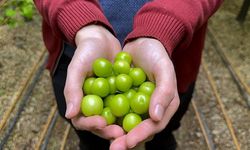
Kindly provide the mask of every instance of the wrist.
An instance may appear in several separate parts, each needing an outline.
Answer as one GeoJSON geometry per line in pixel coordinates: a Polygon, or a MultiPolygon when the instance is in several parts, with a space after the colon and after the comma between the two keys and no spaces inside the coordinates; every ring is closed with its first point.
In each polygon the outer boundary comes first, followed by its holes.
{"type": "Polygon", "coordinates": [[[165,58],[165,60],[169,63],[167,64],[172,64],[172,61],[170,56],[168,52],[161,41],[158,40],[158,39],[146,37],[143,37],[135,39],[133,41],[127,42],[124,48],[126,50],[133,55],[142,55],[142,52],[144,55],[147,54],[151,55],[151,57],[156,57],[151,59],[153,59],[157,58],[160,60],[161,58],[165,58]]]}
{"type": "Polygon", "coordinates": [[[76,33],[75,40],[76,45],[78,46],[81,42],[82,41],[86,39],[91,39],[89,38],[97,39],[101,40],[107,38],[109,36],[113,36],[109,31],[109,30],[104,27],[100,25],[90,24],[92,25],[88,25],[82,28],[76,33]]]}
{"type": "Polygon", "coordinates": [[[126,43],[125,47],[132,47],[130,46],[137,47],[151,47],[152,49],[156,49],[155,48],[163,50],[163,48],[168,55],[169,56],[167,49],[164,46],[162,42],[157,39],[148,37],[141,37],[136,39],[135,39],[126,43]]]}

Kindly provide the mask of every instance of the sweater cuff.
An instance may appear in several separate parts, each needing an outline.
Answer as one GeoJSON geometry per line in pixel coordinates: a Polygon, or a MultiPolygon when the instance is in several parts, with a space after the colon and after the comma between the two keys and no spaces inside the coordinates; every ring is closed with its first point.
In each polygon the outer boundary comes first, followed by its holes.
{"type": "Polygon", "coordinates": [[[60,30],[64,35],[65,37],[70,43],[75,45],[75,38],[77,31],[78,31],[83,27],[89,24],[100,24],[107,28],[110,32],[114,34],[111,24],[108,21],[99,7],[93,3],[88,1],[76,0],[75,1],[67,2],[59,9],[57,19],[57,24],[60,30]]]}
{"type": "Polygon", "coordinates": [[[180,42],[183,38],[185,33],[185,27],[183,23],[171,15],[159,13],[146,13],[144,14],[138,14],[134,21],[133,31],[128,35],[125,41],[125,44],[130,41],[136,38],[143,37],[148,37],[158,39],[163,45],[166,49],[170,57],[175,48],[180,42]]]}

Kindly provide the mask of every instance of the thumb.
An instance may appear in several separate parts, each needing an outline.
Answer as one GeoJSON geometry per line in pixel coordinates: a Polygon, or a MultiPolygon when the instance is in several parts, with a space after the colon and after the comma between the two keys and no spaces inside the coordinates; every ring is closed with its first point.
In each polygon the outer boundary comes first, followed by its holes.
{"type": "Polygon", "coordinates": [[[83,67],[79,61],[73,57],[72,61],[71,62],[68,67],[67,72],[67,76],[64,90],[64,94],[66,101],[66,106],[67,104],[65,117],[69,119],[79,114],[80,108],[80,104],[83,96],[82,87],[84,77],[83,72],[84,72],[83,67]]]}
{"type": "Polygon", "coordinates": [[[166,110],[171,101],[174,99],[177,88],[176,81],[175,73],[172,65],[170,65],[166,64],[168,65],[163,65],[164,68],[158,68],[155,74],[156,86],[155,90],[152,95],[151,98],[149,112],[151,118],[155,121],[160,121],[165,113],[166,110]]]}

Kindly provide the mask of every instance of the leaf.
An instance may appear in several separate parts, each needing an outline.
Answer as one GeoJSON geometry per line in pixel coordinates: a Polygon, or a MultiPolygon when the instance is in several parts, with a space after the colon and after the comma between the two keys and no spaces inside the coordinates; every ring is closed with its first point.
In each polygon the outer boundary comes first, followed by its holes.
{"type": "Polygon", "coordinates": [[[10,21],[9,19],[7,23],[9,27],[13,28],[17,27],[18,24],[16,20],[12,19],[10,19],[10,21]]]}
{"type": "Polygon", "coordinates": [[[25,0],[26,3],[33,4],[33,0],[25,0]]]}
{"type": "Polygon", "coordinates": [[[11,8],[9,8],[5,10],[5,16],[8,17],[12,18],[16,15],[16,11],[11,8]]]}
{"type": "Polygon", "coordinates": [[[26,18],[28,19],[32,19],[34,13],[33,8],[33,6],[31,5],[23,5],[21,8],[21,15],[26,18]]]}

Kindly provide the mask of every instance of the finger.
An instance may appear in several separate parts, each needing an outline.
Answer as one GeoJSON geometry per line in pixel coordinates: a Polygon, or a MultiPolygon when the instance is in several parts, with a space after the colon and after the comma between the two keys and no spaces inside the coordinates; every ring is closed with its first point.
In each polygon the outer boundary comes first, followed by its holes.
{"type": "Polygon", "coordinates": [[[81,100],[83,96],[82,87],[84,77],[83,72],[84,72],[83,68],[84,65],[75,57],[73,57],[71,62],[68,67],[67,74],[67,76],[64,90],[64,94],[66,101],[67,108],[66,111],[65,118],[66,116],[69,120],[70,119],[78,114],[80,110],[80,106],[81,100]]]}
{"type": "Polygon", "coordinates": [[[175,95],[176,88],[176,84],[175,73],[172,64],[165,61],[166,60],[161,60],[163,61],[159,63],[163,65],[161,65],[157,65],[155,68],[155,74],[154,74],[156,82],[156,87],[151,97],[149,111],[150,117],[155,121],[160,121],[162,118],[165,112],[165,111],[169,104],[171,102],[175,95]],[[163,70],[162,66],[165,68],[163,70]]]}
{"type": "Polygon", "coordinates": [[[107,126],[102,129],[98,129],[93,131],[93,133],[105,139],[111,140],[115,139],[124,135],[124,131],[120,126],[116,125],[110,125],[108,126],[107,126]]]}
{"type": "Polygon", "coordinates": [[[155,122],[151,120],[153,119],[147,119],[145,120],[138,125],[127,134],[126,143],[128,148],[132,148],[136,146],[136,145],[140,143],[151,136],[151,135],[155,134],[156,130],[157,124],[159,124],[159,122],[155,122]]]}
{"type": "Polygon", "coordinates": [[[156,122],[151,119],[147,119],[142,122],[128,133],[126,139],[127,146],[128,148],[132,148],[136,146],[138,144],[142,142],[147,139],[151,138],[153,136],[157,133],[164,129],[169,121],[172,117],[176,111],[179,105],[179,99],[177,95],[171,102],[166,110],[163,118],[160,122],[156,122]]]}
{"type": "Polygon", "coordinates": [[[78,116],[72,119],[71,120],[74,127],[79,130],[86,130],[88,131],[100,129],[104,128],[106,126],[106,122],[104,118],[100,116],[97,116],[85,117],[78,115],[78,116]]]}
{"type": "Polygon", "coordinates": [[[127,149],[126,139],[126,135],[124,135],[114,140],[110,145],[110,150],[127,150],[128,148],[127,149]]]}

